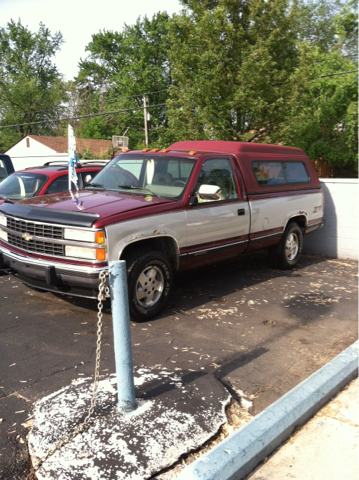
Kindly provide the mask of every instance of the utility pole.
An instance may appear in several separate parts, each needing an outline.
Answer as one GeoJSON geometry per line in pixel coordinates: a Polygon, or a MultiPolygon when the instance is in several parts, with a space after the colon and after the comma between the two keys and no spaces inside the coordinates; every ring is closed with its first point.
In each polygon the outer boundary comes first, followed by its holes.
{"type": "Polygon", "coordinates": [[[144,108],[144,120],[145,138],[145,145],[148,146],[148,136],[147,125],[147,121],[146,98],[144,94],[143,98],[144,108]]]}

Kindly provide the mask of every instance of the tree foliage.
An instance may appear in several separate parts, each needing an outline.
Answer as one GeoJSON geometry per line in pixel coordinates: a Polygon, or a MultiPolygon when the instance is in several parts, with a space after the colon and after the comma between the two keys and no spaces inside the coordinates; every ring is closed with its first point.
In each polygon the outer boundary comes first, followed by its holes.
{"type": "MultiPolygon", "coordinates": [[[[273,134],[271,140],[278,143],[284,143],[303,148],[313,161],[327,161],[336,177],[356,177],[358,173],[357,153],[358,149],[358,94],[357,75],[354,71],[358,69],[357,54],[357,32],[358,28],[357,15],[353,9],[358,3],[351,1],[345,5],[337,4],[332,9],[327,8],[327,16],[324,15],[325,2],[306,4],[307,14],[317,26],[317,34],[309,37],[301,36],[299,64],[291,80],[291,88],[290,101],[286,107],[286,113],[283,120],[273,134]],[[321,19],[315,20],[316,14],[310,15],[310,8],[320,10],[325,18],[325,23],[321,19]]],[[[303,11],[299,9],[299,16],[303,16],[303,11]]]]}
{"type": "Polygon", "coordinates": [[[5,28],[0,28],[0,125],[18,124],[45,121],[47,122],[42,124],[21,126],[9,129],[0,129],[0,150],[4,151],[25,135],[32,134],[53,134],[56,124],[53,119],[58,118],[61,111],[61,104],[66,97],[64,85],[62,78],[53,62],[53,58],[63,42],[61,33],[57,32],[53,35],[41,22],[37,33],[33,33],[19,21],[15,23],[12,19],[5,28]]]}
{"type": "Polygon", "coordinates": [[[166,12],[138,19],[134,25],[127,25],[119,32],[105,30],[95,34],[87,47],[88,56],[79,62],[79,77],[66,85],[67,99],[65,103],[64,83],[51,59],[63,42],[60,32],[52,36],[42,23],[38,33],[34,34],[17,22],[10,21],[5,29],[0,29],[0,123],[7,124],[47,120],[44,124],[0,131],[0,149],[10,145],[27,133],[66,135],[66,122],[57,125],[55,121],[61,111],[70,117],[83,117],[73,124],[77,136],[82,138],[111,139],[112,135],[129,135],[131,148],[143,148],[144,142],[143,93],[149,106],[166,103],[167,107],[149,108],[149,146],[164,147],[173,141],[196,139],[233,140],[285,144],[303,148],[313,160],[328,161],[337,176],[355,176],[357,172],[357,74],[341,74],[358,68],[357,45],[358,29],[357,0],[182,0],[183,12],[170,18],[166,12]],[[112,113],[118,110],[129,110],[121,113],[112,113]]]}
{"type": "Polygon", "coordinates": [[[357,173],[357,87],[355,74],[326,76],[357,69],[355,41],[357,35],[357,19],[352,2],[345,5],[324,0],[304,2],[298,5],[285,0],[181,0],[187,9],[170,21],[169,33],[171,46],[170,57],[174,85],[170,89],[171,95],[168,112],[169,123],[168,138],[179,139],[207,139],[252,141],[285,144],[304,148],[312,160],[326,160],[338,175],[353,176],[357,173]]]}
{"type": "MultiPolygon", "coordinates": [[[[151,105],[164,103],[168,97],[167,89],[171,82],[171,74],[169,66],[168,47],[166,38],[169,16],[165,12],[154,15],[152,19],[146,17],[138,19],[134,26],[125,25],[122,32],[104,31],[94,35],[92,41],[86,49],[89,53],[88,57],[80,62],[80,72],[76,82],[77,90],[81,106],[79,110],[82,114],[87,114],[143,107],[143,93],[150,92],[161,92],[148,95],[146,99],[147,104],[151,105]]],[[[145,139],[143,109],[124,113],[103,116],[81,121],[77,128],[77,132],[81,137],[110,139],[112,135],[122,135],[128,129],[131,148],[143,145],[145,139]]],[[[149,140],[151,144],[158,140],[158,127],[166,125],[165,108],[148,109],[151,119],[148,123],[149,129],[149,140]]]]}
{"type": "Polygon", "coordinates": [[[261,136],[262,132],[270,130],[283,114],[283,105],[287,100],[287,82],[299,61],[296,46],[296,33],[293,28],[294,18],[294,10],[288,7],[286,0],[225,0],[209,1],[187,0],[184,2],[190,9],[173,18],[170,24],[170,37],[171,47],[170,58],[174,85],[171,89],[168,112],[170,128],[179,139],[207,139],[252,141],[261,136]]]}

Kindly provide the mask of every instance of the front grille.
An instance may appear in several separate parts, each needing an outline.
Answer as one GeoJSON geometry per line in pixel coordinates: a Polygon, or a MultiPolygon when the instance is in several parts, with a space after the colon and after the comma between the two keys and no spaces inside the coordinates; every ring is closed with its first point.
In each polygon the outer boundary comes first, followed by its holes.
{"type": "MultiPolygon", "coordinates": [[[[7,217],[7,227],[11,230],[21,233],[27,233],[33,236],[42,237],[52,239],[63,239],[63,227],[35,223],[23,220],[18,220],[11,217],[7,217]]],[[[25,244],[30,243],[25,241],[25,244]]]]}
{"type": "Polygon", "coordinates": [[[35,253],[40,254],[59,256],[64,256],[64,245],[59,244],[55,244],[38,240],[31,240],[27,241],[24,239],[15,235],[8,233],[8,242],[9,244],[24,250],[35,253]]]}

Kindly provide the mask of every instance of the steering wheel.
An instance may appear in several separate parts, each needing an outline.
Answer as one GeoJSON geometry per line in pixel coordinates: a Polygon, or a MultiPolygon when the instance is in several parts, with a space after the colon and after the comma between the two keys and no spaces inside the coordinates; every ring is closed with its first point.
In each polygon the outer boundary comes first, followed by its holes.
{"type": "Polygon", "coordinates": [[[175,186],[185,186],[186,184],[186,183],[180,180],[175,180],[177,181],[174,181],[172,185],[175,186]]]}

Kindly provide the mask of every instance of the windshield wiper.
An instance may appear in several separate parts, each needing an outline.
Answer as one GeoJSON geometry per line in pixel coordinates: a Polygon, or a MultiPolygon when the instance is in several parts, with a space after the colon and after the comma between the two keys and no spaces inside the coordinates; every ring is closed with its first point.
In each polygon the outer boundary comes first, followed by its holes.
{"type": "Polygon", "coordinates": [[[141,190],[149,192],[153,196],[158,197],[160,196],[156,194],[150,190],[146,188],[132,186],[124,185],[118,185],[119,188],[128,189],[141,190]]]}
{"type": "Polygon", "coordinates": [[[98,183],[91,183],[93,182],[89,183],[84,187],[87,188],[88,186],[99,187],[100,187],[107,191],[107,190],[102,184],[98,183]]]}

